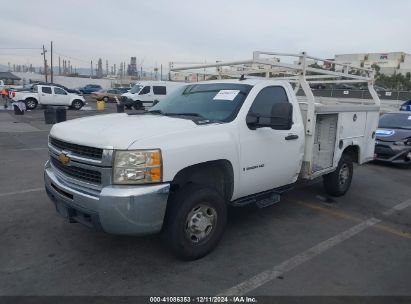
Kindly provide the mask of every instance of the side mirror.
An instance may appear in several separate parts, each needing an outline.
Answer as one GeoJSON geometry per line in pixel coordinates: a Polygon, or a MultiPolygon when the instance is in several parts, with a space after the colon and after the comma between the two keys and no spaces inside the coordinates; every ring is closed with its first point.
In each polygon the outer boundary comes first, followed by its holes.
{"type": "Polygon", "coordinates": [[[256,130],[259,125],[259,117],[254,115],[255,114],[249,113],[246,117],[246,123],[250,130],[256,130]]]}
{"type": "Polygon", "coordinates": [[[271,128],[277,130],[290,130],[292,126],[293,122],[292,120],[293,112],[293,108],[291,103],[276,103],[272,105],[271,114],[271,128]]]}

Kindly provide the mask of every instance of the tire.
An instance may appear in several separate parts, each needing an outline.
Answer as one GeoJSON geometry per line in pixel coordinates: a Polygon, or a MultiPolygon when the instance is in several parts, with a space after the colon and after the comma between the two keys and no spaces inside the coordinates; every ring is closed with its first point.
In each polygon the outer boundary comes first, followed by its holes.
{"type": "Polygon", "coordinates": [[[125,105],[125,108],[128,110],[132,109],[132,106],[130,105],[125,105]]]}
{"type": "Polygon", "coordinates": [[[330,195],[338,197],[338,196],[342,196],[349,190],[351,183],[353,175],[353,162],[350,156],[343,154],[341,158],[335,171],[323,176],[323,181],[326,192],[330,195]]]}
{"type": "Polygon", "coordinates": [[[71,108],[75,110],[80,110],[84,105],[82,101],[80,100],[74,100],[72,103],[71,108]]]}
{"type": "Polygon", "coordinates": [[[219,193],[212,189],[199,185],[193,184],[189,184],[178,191],[170,197],[167,210],[165,225],[163,233],[173,254],[177,257],[183,260],[196,260],[206,255],[216,247],[222,236],[226,225],[227,211],[226,203],[219,193]],[[199,223],[202,227],[198,228],[199,223]]]}
{"type": "Polygon", "coordinates": [[[106,103],[110,102],[109,101],[109,97],[105,96],[105,98],[104,96],[102,100],[106,103]]]}
{"type": "Polygon", "coordinates": [[[144,109],[142,101],[138,100],[136,101],[135,101],[133,106],[135,110],[140,110],[144,109]]]}
{"type": "Polygon", "coordinates": [[[25,101],[26,107],[28,110],[32,110],[36,108],[38,104],[37,100],[33,98],[27,98],[25,101]]]}

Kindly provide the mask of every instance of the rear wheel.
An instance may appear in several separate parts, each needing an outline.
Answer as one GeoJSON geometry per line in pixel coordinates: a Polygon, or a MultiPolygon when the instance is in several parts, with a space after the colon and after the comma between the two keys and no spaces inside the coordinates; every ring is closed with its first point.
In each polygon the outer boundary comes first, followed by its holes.
{"type": "Polygon", "coordinates": [[[75,110],[80,110],[83,106],[84,105],[82,101],[80,100],[75,100],[72,102],[72,106],[71,107],[75,110]]]}
{"type": "Polygon", "coordinates": [[[224,200],[219,193],[212,189],[199,185],[189,184],[171,196],[168,205],[164,232],[168,243],[173,253],[178,257],[184,260],[194,260],[203,257],[213,250],[217,245],[222,236],[225,227],[227,214],[226,205],[224,200]]]}
{"type": "Polygon", "coordinates": [[[352,179],[353,175],[353,162],[350,156],[343,154],[335,171],[323,176],[323,180],[325,189],[327,193],[333,196],[341,196],[345,194],[348,190],[351,184],[352,179]]]}
{"type": "Polygon", "coordinates": [[[37,100],[33,98],[29,98],[25,100],[25,102],[27,109],[32,110],[36,108],[38,104],[37,100]]]}

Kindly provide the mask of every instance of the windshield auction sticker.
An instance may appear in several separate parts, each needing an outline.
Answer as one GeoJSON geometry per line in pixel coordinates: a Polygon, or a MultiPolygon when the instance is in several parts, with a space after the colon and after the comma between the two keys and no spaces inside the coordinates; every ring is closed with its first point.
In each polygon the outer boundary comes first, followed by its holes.
{"type": "Polygon", "coordinates": [[[236,96],[237,96],[240,91],[241,90],[220,90],[217,94],[213,99],[214,100],[224,100],[233,101],[236,96]]]}

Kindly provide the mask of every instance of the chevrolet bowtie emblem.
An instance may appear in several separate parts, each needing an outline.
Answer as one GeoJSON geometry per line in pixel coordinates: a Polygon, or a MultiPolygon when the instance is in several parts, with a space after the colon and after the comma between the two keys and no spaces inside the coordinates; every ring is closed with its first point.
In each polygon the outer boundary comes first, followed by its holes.
{"type": "Polygon", "coordinates": [[[58,159],[63,165],[67,165],[70,161],[70,157],[68,157],[65,153],[61,153],[58,157],[58,159]]]}

